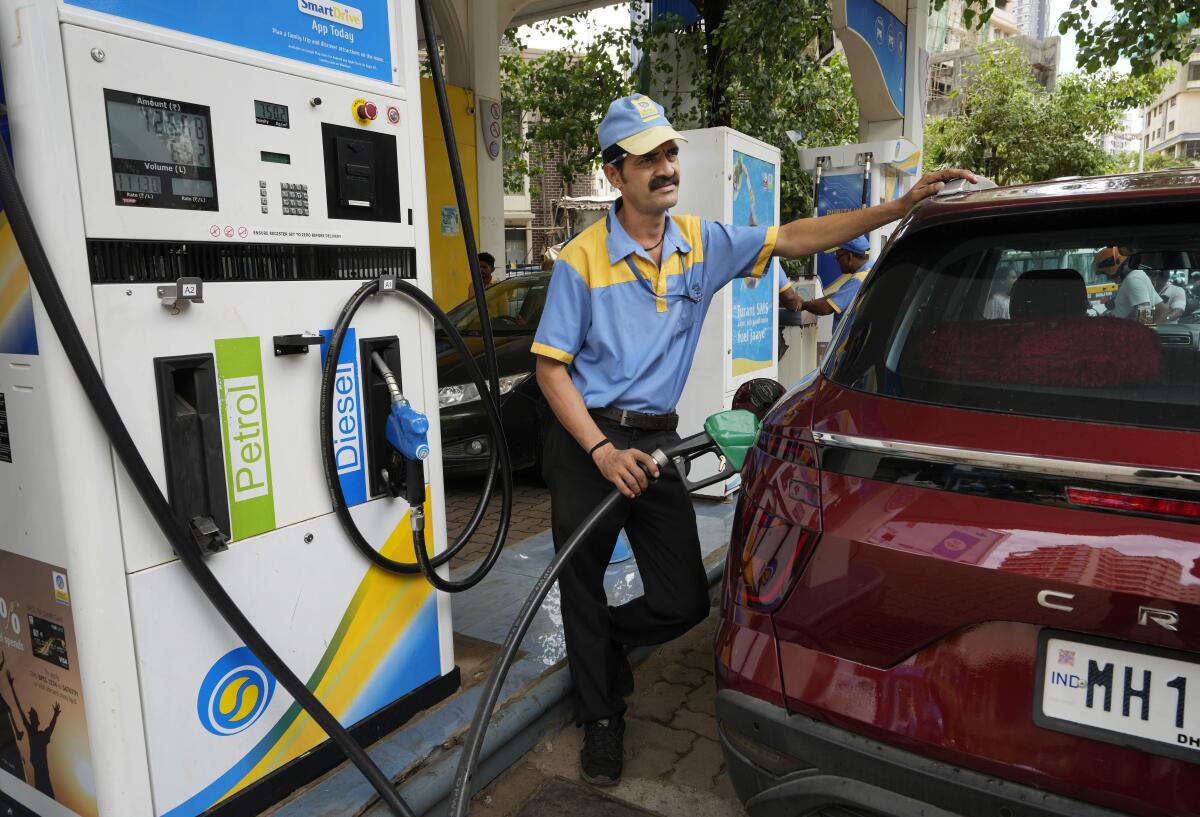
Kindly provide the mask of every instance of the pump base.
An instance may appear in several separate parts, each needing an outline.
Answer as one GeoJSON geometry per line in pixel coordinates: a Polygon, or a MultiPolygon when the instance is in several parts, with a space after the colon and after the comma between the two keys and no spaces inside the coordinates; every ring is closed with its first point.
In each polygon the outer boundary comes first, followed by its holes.
{"type": "MultiPolygon", "coordinates": [[[[204,813],[201,817],[241,817],[260,813],[284,800],[300,788],[345,762],[345,757],[333,743],[327,740],[315,748],[204,813]]],[[[351,727],[348,731],[362,745],[368,747],[421,712],[431,708],[456,692],[461,684],[460,670],[456,665],[450,673],[432,680],[351,727]]]]}

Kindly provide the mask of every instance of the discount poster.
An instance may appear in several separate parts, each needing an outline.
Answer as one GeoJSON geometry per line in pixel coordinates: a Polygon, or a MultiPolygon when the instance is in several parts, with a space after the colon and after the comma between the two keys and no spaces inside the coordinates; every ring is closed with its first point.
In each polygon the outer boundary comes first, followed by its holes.
{"type": "Polygon", "coordinates": [[[47,798],[61,806],[35,809],[44,815],[73,814],[82,817],[98,817],[78,660],[76,636],[71,615],[70,587],[66,570],[0,550],[0,790],[10,792],[24,784],[41,795],[23,791],[23,800],[47,798]]]}

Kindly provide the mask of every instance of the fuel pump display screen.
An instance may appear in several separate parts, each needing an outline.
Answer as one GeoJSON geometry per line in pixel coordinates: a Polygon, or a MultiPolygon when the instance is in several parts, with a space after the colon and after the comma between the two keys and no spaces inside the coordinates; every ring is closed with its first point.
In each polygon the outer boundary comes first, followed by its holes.
{"type": "Polygon", "coordinates": [[[207,106],[138,94],[105,89],[105,98],[116,205],[216,211],[218,210],[210,114],[207,106]]]}

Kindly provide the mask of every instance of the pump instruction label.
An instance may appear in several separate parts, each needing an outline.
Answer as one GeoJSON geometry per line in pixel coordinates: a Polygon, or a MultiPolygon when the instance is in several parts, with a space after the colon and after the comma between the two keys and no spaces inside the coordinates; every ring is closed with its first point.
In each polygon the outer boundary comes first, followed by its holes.
{"type": "Polygon", "coordinates": [[[244,539],[275,529],[275,515],[271,476],[269,440],[267,426],[260,339],[255,337],[216,340],[215,346],[225,453],[227,482],[233,540],[244,539]]]}

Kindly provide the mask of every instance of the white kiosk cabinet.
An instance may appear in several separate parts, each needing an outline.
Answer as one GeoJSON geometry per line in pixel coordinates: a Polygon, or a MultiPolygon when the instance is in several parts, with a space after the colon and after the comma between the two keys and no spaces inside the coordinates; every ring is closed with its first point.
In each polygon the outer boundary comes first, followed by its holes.
{"type": "MultiPolygon", "coordinates": [[[[729,408],[738,386],[757,377],[777,378],[778,261],[772,259],[761,279],[737,279],[715,296],[707,315],[693,364],[679,407],[681,437],[700,432],[708,416],[729,408]]],[[[688,141],[680,145],[681,178],[680,201],[674,212],[732,224],[769,226],[778,224],[779,202],[780,152],[777,148],[723,126],[682,132],[688,141]]],[[[711,497],[726,497],[740,486],[740,474],[700,492],[711,497]]],[[[716,472],[717,464],[711,457],[698,461],[691,471],[695,480],[716,472]]]]}

